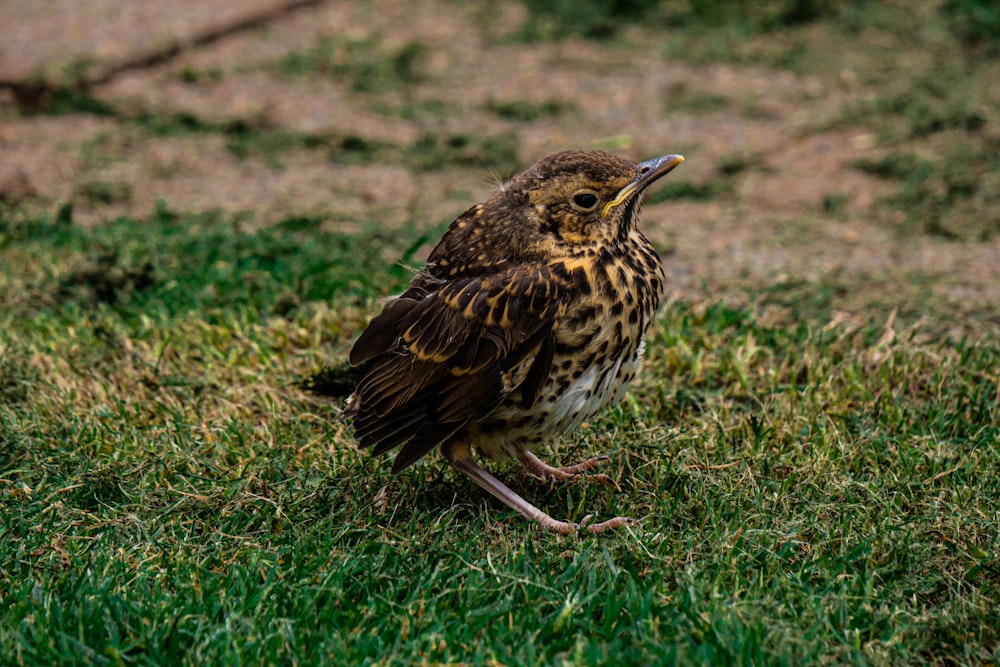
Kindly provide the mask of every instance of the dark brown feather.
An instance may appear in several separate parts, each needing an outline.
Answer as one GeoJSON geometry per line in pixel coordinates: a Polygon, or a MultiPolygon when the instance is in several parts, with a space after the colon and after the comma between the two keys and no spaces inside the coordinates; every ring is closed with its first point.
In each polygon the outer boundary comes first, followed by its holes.
{"type": "Polygon", "coordinates": [[[548,378],[551,369],[555,346],[555,340],[550,326],[545,332],[534,362],[528,372],[524,381],[520,386],[522,403],[525,408],[531,408],[537,400],[542,387],[548,378]]]}
{"type": "Polygon", "coordinates": [[[393,470],[410,465],[469,421],[488,415],[513,391],[528,383],[521,393],[525,400],[535,400],[552,362],[552,329],[562,309],[562,288],[546,266],[521,264],[445,282],[421,272],[404,294],[388,302],[358,340],[351,352],[351,363],[364,364],[363,374],[346,413],[353,418],[360,446],[380,453],[404,444],[393,470]]]}

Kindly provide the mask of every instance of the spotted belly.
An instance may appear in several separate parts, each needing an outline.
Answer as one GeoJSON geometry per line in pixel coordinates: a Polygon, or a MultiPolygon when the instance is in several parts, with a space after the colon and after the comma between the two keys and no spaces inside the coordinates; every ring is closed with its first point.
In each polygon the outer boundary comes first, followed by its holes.
{"type": "Polygon", "coordinates": [[[648,241],[634,230],[627,243],[617,248],[604,248],[584,257],[571,272],[567,262],[562,270],[578,281],[576,292],[581,297],[569,307],[554,329],[555,349],[549,375],[532,406],[525,406],[519,392],[513,390],[492,414],[467,428],[472,439],[482,453],[491,458],[515,458],[520,451],[529,450],[537,443],[554,439],[579,426],[607,406],[620,401],[639,368],[645,345],[644,338],[658,305],[664,277],[661,263],[648,241]]]}
{"type": "MultiPolygon", "coordinates": [[[[518,451],[531,450],[536,444],[555,438],[578,427],[608,406],[620,402],[639,367],[644,349],[644,342],[640,340],[629,353],[605,359],[584,369],[574,369],[567,375],[556,372],[550,377],[533,406],[526,407],[513,396],[499,407],[491,416],[474,427],[473,440],[482,454],[493,459],[515,458],[518,451]]],[[[552,367],[560,368],[560,360],[557,356],[552,367]]]]}

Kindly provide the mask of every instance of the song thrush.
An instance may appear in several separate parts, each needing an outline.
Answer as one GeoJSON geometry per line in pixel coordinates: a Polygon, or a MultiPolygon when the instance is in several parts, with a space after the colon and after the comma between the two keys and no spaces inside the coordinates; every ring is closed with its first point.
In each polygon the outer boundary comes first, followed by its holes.
{"type": "MultiPolygon", "coordinates": [[[[608,459],[604,456],[566,467],[549,467],[531,452],[535,443],[561,435],[622,398],[640,363],[645,335],[659,303],[664,277],[659,256],[637,226],[645,188],[682,162],[683,156],[670,155],[638,163],[602,151],[558,153],[547,157],[501,186],[488,200],[464,212],[451,225],[406,290],[386,303],[351,349],[350,363],[361,368],[359,381],[345,411],[353,420],[359,446],[381,454],[400,446],[392,471],[399,472],[439,445],[450,464],[507,505],[555,532],[572,532],[582,527],[597,533],[630,521],[624,516],[593,524],[558,521],[525,500],[473,461],[472,446],[491,459],[515,458],[534,476],[549,480],[569,478],[608,459]]],[[[615,485],[606,475],[595,479],[615,485]]]]}

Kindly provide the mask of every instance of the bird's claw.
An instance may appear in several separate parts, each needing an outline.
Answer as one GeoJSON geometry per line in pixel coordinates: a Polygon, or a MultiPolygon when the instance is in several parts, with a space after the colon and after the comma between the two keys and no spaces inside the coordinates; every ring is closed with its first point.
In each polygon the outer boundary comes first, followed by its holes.
{"type": "Polygon", "coordinates": [[[588,514],[578,523],[572,525],[574,531],[585,530],[593,534],[598,534],[606,531],[615,529],[623,525],[636,523],[636,520],[630,517],[617,517],[598,523],[591,523],[594,517],[594,514],[588,514]]]}
{"type": "Polygon", "coordinates": [[[590,481],[595,481],[603,486],[613,489],[620,494],[622,490],[619,484],[612,478],[609,475],[601,473],[590,476],[590,481]]]}

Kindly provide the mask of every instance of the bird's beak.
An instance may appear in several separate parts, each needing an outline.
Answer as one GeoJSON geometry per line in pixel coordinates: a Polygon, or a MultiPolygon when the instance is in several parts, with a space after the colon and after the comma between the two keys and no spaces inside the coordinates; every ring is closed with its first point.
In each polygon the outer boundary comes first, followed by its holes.
{"type": "Polygon", "coordinates": [[[605,205],[602,211],[602,217],[607,215],[610,210],[622,204],[631,200],[633,196],[642,191],[652,183],[672,170],[684,160],[683,156],[674,154],[656,158],[640,163],[639,173],[635,180],[621,190],[616,197],[605,205]]]}

